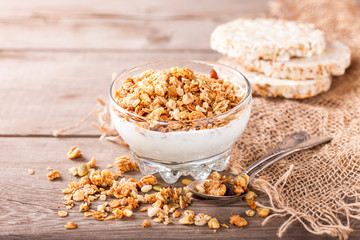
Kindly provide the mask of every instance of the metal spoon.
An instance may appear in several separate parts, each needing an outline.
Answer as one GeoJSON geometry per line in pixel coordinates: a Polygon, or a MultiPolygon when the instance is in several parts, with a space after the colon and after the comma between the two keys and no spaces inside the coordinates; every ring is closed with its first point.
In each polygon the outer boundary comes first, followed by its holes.
{"type": "MultiPolygon", "coordinates": [[[[277,146],[274,151],[260,159],[248,167],[241,175],[246,174],[250,177],[250,181],[260,172],[266,168],[280,159],[293,153],[301,150],[310,148],[317,145],[331,141],[332,139],[331,137],[327,137],[315,136],[308,140],[307,139],[307,133],[303,131],[292,134],[285,138],[282,143],[277,146]]],[[[199,184],[204,184],[207,180],[198,180],[191,182],[188,186],[191,192],[196,196],[201,198],[195,198],[200,200],[213,199],[205,201],[207,202],[217,200],[214,202],[232,202],[245,196],[247,192],[245,192],[242,194],[231,196],[216,196],[208,194],[204,194],[197,191],[195,187],[199,184]]]]}

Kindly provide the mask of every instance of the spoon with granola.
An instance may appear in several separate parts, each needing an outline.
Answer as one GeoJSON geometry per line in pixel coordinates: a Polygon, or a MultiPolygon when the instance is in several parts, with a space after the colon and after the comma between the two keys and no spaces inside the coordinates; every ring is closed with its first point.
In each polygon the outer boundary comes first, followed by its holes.
{"type": "Polygon", "coordinates": [[[270,153],[260,159],[251,165],[241,174],[233,178],[229,177],[223,177],[219,174],[215,174],[211,176],[211,179],[193,181],[187,186],[193,194],[203,200],[206,199],[210,199],[223,201],[234,200],[242,198],[246,195],[249,182],[260,172],[280,159],[295,152],[313,147],[317,145],[331,141],[332,137],[327,137],[315,136],[308,140],[308,134],[304,131],[300,131],[288,136],[270,153]]]}

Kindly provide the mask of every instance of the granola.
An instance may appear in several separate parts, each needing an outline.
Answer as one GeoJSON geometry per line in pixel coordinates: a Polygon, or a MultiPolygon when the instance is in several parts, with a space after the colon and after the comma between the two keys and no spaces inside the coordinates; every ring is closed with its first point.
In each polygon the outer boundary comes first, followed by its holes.
{"type": "Polygon", "coordinates": [[[195,221],[195,225],[199,226],[203,226],[206,225],[211,218],[211,216],[200,213],[196,215],[194,219],[195,221]]]}
{"type": "Polygon", "coordinates": [[[203,184],[199,184],[195,186],[196,191],[200,193],[208,194],[216,196],[228,196],[237,195],[241,194],[245,192],[247,188],[247,183],[249,182],[250,178],[245,174],[242,176],[237,176],[234,180],[229,177],[220,175],[219,173],[215,171],[209,176],[208,181],[207,181],[203,184]]]}
{"type": "Polygon", "coordinates": [[[32,175],[36,172],[32,169],[28,169],[28,174],[30,175],[32,175]]]}
{"type": "Polygon", "coordinates": [[[220,228],[220,225],[217,219],[215,218],[211,218],[208,222],[208,224],[209,228],[216,229],[220,228]]]}
{"type": "Polygon", "coordinates": [[[239,227],[242,227],[247,225],[248,224],[246,220],[238,215],[232,215],[230,218],[230,223],[239,227]]]}
{"type": "Polygon", "coordinates": [[[259,216],[264,218],[268,216],[270,212],[270,209],[262,208],[257,208],[258,213],[258,217],[259,216]]]}
{"type": "MultiPolygon", "coordinates": [[[[170,186],[165,187],[157,183],[156,177],[149,175],[145,176],[138,181],[131,178],[126,179],[124,178],[118,179],[119,174],[107,169],[102,170],[93,170],[76,181],[69,183],[68,187],[62,190],[64,195],[63,199],[67,209],[74,208],[74,202],[82,202],[79,206],[79,211],[84,213],[85,217],[93,216],[94,219],[101,221],[120,219],[134,216],[134,209],[138,208],[143,204],[151,204],[140,209],[141,212],[147,212],[147,215],[152,218],[155,223],[162,223],[166,225],[172,223],[172,218],[179,218],[181,213],[178,209],[184,209],[191,204],[191,192],[188,187],[181,188],[177,188],[170,186]],[[108,202],[104,202],[96,207],[96,211],[90,209],[90,203],[98,199],[105,201],[109,198],[108,202]],[[149,195],[150,190],[158,191],[149,195]],[[141,191],[146,195],[140,195],[141,191]]],[[[184,224],[202,226],[207,225],[215,231],[221,227],[230,228],[225,224],[220,224],[217,219],[202,213],[195,214],[192,210],[184,210],[182,219],[179,219],[179,223],[184,224]]],[[[210,175],[211,181],[217,180],[221,183],[211,185],[212,191],[214,189],[223,191],[222,182],[226,181],[230,181],[229,177],[223,176],[216,172],[210,175]]],[[[118,162],[121,170],[128,170],[132,160],[125,157],[121,157],[122,160],[118,162]]],[[[231,181],[236,186],[246,186],[249,179],[246,175],[231,181]]],[[[257,195],[251,191],[246,195],[245,200],[252,202],[257,195]]],[[[259,216],[267,216],[269,209],[257,209],[259,212],[259,216]]],[[[239,225],[246,223],[239,218],[234,218],[231,223],[239,225]]],[[[68,223],[65,227],[69,229],[78,227],[73,223],[68,223]]],[[[68,216],[66,211],[59,211],[58,215],[62,217],[68,216]]],[[[149,220],[145,220],[142,225],[144,228],[150,226],[149,220]]],[[[208,185],[202,187],[207,191],[208,185]]],[[[89,167],[90,162],[85,166],[89,167]]],[[[93,160],[91,164],[96,164],[93,160]]],[[[131,168],[137,165],[132,165],[131,168]]]]}
{"type": "MultiPolygon", "coordinates": [[[[218,115],[227,111],[238,105],[245,95],[241,88],[228,81],[219,78],[214,69],[209,76],[197,73],[187,67],[181,68],[175,67],[170,69],[160,70],[148,70],[135,77],[126,79],[121,87],[115,91],[114,97],[118,105],[124,109],[140,117],[135,118],[140,126],[150,130],[171,131],[192,128],[201,129],[212,128],[225,125],[225,123],[221,122],[213,124],[205,123],[201,125],[192,126],[188,121],[203,119],[218,115]],[[168,128],[157,124],[156,121],[179,121],[168,128]],[[179,124],[184,122],[184,125],[179,124]]],[[[119,116],[129,119],[129,117],[119,112],[119,116]]]]}
{"type": "Polygon", "coordinates": [[[130,171],[136,170],[139,171],[138,167],[135,161],[126,156],[122,156],[117,158],[116,159],[113,164],[113,165],[117,167],[117,169],[123,173],[130,171]]]}
{"type": "Polygon", "coordinates": [[[193,211],[189,210],[185,210],[184,213],[185,216],[179,220],[180,225],[181,224],[185,224],[190,225],[195,223],[195,213],[193,211]]]}
{"type": "Polygon", "coordinates": [[[68,214],[68,212],[66,211],[58,211],[58,215],[61,217],[66,217],[68,214]]]}
{"type": "Polygon", "coordinates": [[[66,229],[73,229],[77,228],[77,224],[72,222],[68,222],[64,227],[66,229]]]}
{"type": "Polygon", "coordinates": [[[81,149],[76,146],[72,146],[67,154],[67,157],[70,159],[80,158],[82,156],[81,149]]]}
{"type": "Polygon", "coordinates": [[[53,181],[55,179],[60,178],[60,174],[59,171],[55,170],[47,174],[47,178],[51,181],[53,181]]]}
{"type": "Polygon", "coordinates": [[[150,224],[148,220],[144,220],[142,224],[141,224],[143,228],[146,228],[150,226],[150,224]]]}
{"type": "Polygon", "coordinates": [[[87,164],[88,168],[95,168],[96,164],[96,159],[94,156],[87,164]]]}

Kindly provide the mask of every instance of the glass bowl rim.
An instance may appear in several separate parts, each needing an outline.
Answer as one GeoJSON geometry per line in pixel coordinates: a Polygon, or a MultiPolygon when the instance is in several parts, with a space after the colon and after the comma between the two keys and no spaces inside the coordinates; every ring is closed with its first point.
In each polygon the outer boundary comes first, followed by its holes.
{"type": "Polygon", "coordinates": [[[212,61],[204,60],[183,59],[179,59],[173,58],[175,59],[165,59],[161,60],[153,61],[130,68],[125,70],[118,74],[111,84],[109,94],[111,102],[117,107],[119,111],[124,113],[129,116],[146,121],[152,121],[158,123],[158,124],[183,123],[189,124],[190,123],[206,121],[213,120],[218,118],[235,112],[240,109],[250,100],[252,96],[252,92],[251,85],[249,81],[242,73],[235,69],[223,64],[212,61]],[[140,68],[145,67],[149,65],[156,64],[171,62],[171,61],[176,62],[180,62],[184,63],[188,62],[192,63],[208,65],[214,66],[218,66],[227,70],[242,78],[245,82],[247,90],[243,99],[234,107],[220,114],[205,118],[192,120],[173,120],[169,121],[150,119],[144,116],[140,116],[121,107],[116,101],[113,96],[113,89],[115,84],[119,78],[123,75],[140,68]]]}

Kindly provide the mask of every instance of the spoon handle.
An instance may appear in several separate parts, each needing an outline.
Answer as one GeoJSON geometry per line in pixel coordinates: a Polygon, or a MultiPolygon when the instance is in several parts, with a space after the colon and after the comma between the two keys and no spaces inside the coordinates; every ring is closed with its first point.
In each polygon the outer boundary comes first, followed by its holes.
{"type": "Polygon", "coordinates": [[[246,170],[245,173],[249,175],[250,179],[253,179],[258,173],[262,171],[269,166],[281,159],[289,155],[298,151],[310,148],[320,144],[326,143],[332,140],[332,138],[330,137],[314,136],[309,140],[301,143],[274,157],[275,158],[267,159],[269,161],[257,161],[252,165],[256,166],[249,170],[246,170]]]}
{"type": "Polygon", "coordinates": [[[247,173],[251,172],[258,167],[258,166],[272,158],[286,152],[294,147],[298,146],[299,144],[308,140],[308,133],[305,131],[301,131],[294,133],[284,138],[282,142],[278,145],[276,147],[272,152],[264,156],[254,163],[248,167],[244,173],[249,174],[247,173]]]}

